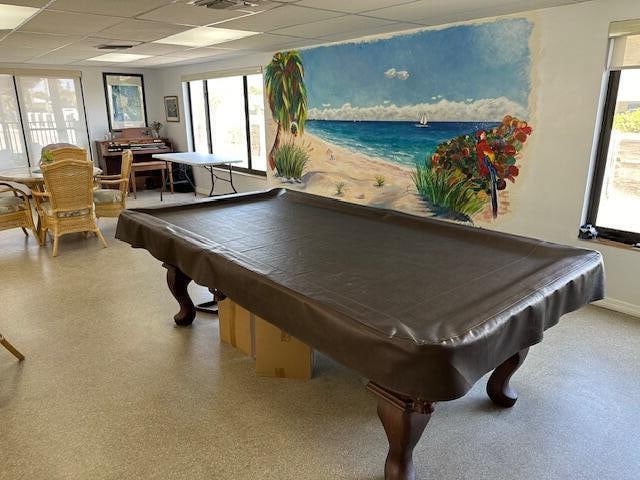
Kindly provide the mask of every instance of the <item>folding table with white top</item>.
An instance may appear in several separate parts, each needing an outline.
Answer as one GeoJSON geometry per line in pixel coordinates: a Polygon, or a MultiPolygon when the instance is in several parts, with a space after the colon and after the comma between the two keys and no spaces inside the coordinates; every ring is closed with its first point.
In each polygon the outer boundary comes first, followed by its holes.
{"type": "MultiPolygon", "coordinates": [[[[209,196],[214,196],[213,193],[216,180],[224,181],[229,183],[234,193],[238,193],[233,183],[232,165],[242,163],[243,160],[226,158],[217,155],[194,152],[183,152],[181,153],[165,153],[152,155],[152,158],[168,162],[172,162],[187,165],[194,167],[202,167],[210,173],[211,179],[211,188],[209,196]],[[220,177],[216,174],[214,168],[227,167],[229,178],[220,177]]],[[[190,184],[194,189],[195,196],[195,186],[189,176],[185,175],[190,184]]]]}

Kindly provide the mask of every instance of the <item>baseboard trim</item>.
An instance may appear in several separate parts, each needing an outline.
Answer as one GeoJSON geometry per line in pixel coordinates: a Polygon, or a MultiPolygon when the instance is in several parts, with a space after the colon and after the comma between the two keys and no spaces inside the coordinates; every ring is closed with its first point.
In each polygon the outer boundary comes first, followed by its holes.
{"type": "Polygon", "coordinates": [[[595,302],[594,305],[607,309],[630,315],[640,318],[640,306],[619,300],[611,298],[605,298],[605,299],[595,302]]]}

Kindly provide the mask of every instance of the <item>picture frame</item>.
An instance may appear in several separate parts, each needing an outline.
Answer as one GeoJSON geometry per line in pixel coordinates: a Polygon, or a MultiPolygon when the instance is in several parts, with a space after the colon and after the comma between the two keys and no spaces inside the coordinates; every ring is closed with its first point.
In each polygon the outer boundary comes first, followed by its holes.
{"type": "Polygon", "coordinates": [[[146,100],[145,96],[143,74],[118,73],[106,72],[103,75],[103,79],[109,126],[109,131],[120,130],[126,128],[147,128],[147,123],[146,100]]]}
{"type": "Polygon", "coordinates": [[[166,121],[169,122],[180,122],[179,105],[178,96],[165,96],[164,98],[166,121]]]}

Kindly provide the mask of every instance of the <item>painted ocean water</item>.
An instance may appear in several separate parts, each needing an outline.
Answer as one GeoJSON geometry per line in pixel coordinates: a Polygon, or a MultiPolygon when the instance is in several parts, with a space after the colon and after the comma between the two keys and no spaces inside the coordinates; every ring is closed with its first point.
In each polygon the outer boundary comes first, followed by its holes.
{"type": "Polygon", "coordinates": [[[307,120],[305,124],[305,130],[330,143],[344,147],[356,152],[383,159],[406,166],[413,167],[418,162],[422,163],[426,158],[430,157],[440,143],[463,134],[472,134],[482,129],[488,130],[500,124],[496,122],[429,122],[427,127],[417,127],[418,122],[380,121],[355,121],[307,120]]]}

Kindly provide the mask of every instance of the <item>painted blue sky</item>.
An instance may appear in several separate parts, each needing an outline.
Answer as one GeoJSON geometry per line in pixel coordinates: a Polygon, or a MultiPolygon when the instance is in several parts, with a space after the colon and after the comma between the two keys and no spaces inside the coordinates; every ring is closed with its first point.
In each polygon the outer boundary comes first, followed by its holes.
{"type": "Polygon", "coordinates": [[[400,107],[419,104],[435,104],[442,100],[470,104],[482,99],[505,97],[526,109],[530,87],[530,53],[528,43],[533,24],[525,19],[505,19],[489,23],[455,26],[439,30],[427,30],[408,35],[401,35],[386,39],[356,43],[352,43],[302,50],[309,105],[311,109],[338,108],[347,103],[354,107],[368,107],[394,104],[400,107]]]}

